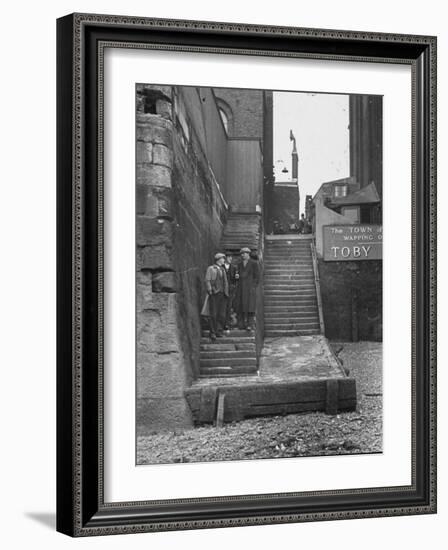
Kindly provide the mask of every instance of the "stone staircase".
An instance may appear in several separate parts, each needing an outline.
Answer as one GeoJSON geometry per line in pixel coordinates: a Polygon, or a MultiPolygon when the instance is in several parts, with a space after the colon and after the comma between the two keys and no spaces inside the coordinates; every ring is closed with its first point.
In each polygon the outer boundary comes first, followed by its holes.
{"type": "Polygon", "coordinates": [[[285,236],[266,237],[265,246],[264,293],[264,307],[265,337],[275,337],[320,334],[319,316],[311,250],[311,237],[303,237],[285,236]]]}
{"type": "Polygon", "coordinates": [[[256,352],[255,335],[244,330],[231,330],[229,334],[224,334],[222,338],[218,338],[212,343],[208,336],[208,331],[204,331],[200,344],[200,378],[209,377],[230,377],[256,374],[258,370],[256,352]]]}
{"type": "MultiPolygon", "coordinates": [[[[252,375],[258,372],[258,361],[256,349],[256,337],[254,332],[250,333],[244,330],[232,329],[229,334],[225,334],[212,343],[209,338],[209,334],[207,330],[203,332],[200,344],[200,361],[199,378],[231,377],[252,375]]],[[[242,247],[248,247],[254,251],[258,251],[261,237],[261,222],[260,215],[256,213],[231,213],[228,218],[221,241],[220,250],[224,252],[231,250],[236,257],[242,247]]]]}

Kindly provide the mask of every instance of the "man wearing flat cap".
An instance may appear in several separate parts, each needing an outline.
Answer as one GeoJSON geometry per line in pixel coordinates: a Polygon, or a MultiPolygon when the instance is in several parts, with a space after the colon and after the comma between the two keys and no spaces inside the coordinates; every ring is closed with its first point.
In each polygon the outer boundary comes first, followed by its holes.
{"type": "Polygon", "coordinates": [[[209,298],[209,311],[210,339],[213,341],[218,337],[222,336],[225,323],[227,299],[229,295],[229,288],[227,276],[223,266],[225,261],[225,254],[221,253],[216,253],[214,259],[214,264],[208,267],[206,272],[205,279],[206,290],[209,298]]]}
{"type": "Polygon", "coordinates": [[[252,331],[256,305],[256,291],[259,281],[259,270],[257,261],[250,258],[250,249],[245,247],[240,250],[241,261],[237,264],[237,276],[238,284],[234,301],[234,305],[238,318],[238,328],[245,329],[250,332],[252,331]]]}

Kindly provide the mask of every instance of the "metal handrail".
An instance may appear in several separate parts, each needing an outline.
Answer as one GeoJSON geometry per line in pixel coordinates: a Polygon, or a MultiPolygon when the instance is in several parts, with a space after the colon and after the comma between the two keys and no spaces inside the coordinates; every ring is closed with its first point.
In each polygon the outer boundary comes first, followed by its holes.
{"type": "Polygon", "coordinates": [[[325,335],[325,327],[324,322],[322,302],[320,284],[319,272],[318,268],[317,255],[314,240],[311,240],[310,246],[311,246],[312,259],[315,285],[319,316],[319,321],[321,334],[325,335]]]}
{"type": "Polygon", "coordinates": [[[259,371],[259,365],[261,352],[264,340],[264,226],[262,216],[260,216],[258,252],[259,252],[258,266],[259,270],[259,282],[256,294],[256,311],[255,315],[256,321],[256,326],[255,328],[256,332],[255,336],[256,342],[256,354],[258,373],[259,371]]]}

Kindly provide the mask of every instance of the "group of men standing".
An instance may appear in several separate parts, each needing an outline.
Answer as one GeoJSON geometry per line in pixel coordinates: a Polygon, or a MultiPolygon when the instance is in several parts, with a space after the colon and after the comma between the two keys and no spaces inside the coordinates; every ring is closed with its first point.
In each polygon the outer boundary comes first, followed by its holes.
{"type": "Polygon", "coordinates": [[[259,283],[259,269],[258,262],[249,257],[251,252],[249,248],[245,247],[240,250],[240,259],[234,262],[232,252],[214,254],[214,264],[207,268],[205,278],[208,306],[206,313],[209,319],[210,339],[213,341],[231,328],[231,318],[232,310],[237,314],[238,329],[245,329],[249,332],[253,331],[256,302],[256,289],[259,283]]]}

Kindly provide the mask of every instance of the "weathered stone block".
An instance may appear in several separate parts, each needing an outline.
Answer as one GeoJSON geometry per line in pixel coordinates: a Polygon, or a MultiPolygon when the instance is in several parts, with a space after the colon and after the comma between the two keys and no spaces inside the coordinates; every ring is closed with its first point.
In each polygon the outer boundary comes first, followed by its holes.
{"type": "Polygon", "coordinates": [[[149,353],[139,353],[137,356],[137,398],[157,398],[182,397],[186,383],[186,376],[184,367],[182,354],[177,351],[165,354],[149,353]]]}
{"type": "MultiPolygon", "coordinates": [[[[137,163],[152,163],[153,159],[153,146],[151,142],[147,142],[137,141],[136,154],[137,163]]],[[[158,164],[163,164],[162,162],[158,164]]]]}
{"type": "Polygon", "coordinates": [[[137,93],[140,92],[141,94],[150,96],[152,93],[158,97],[162,97],[163,96],[169,100],[171,100],[172,96],[172,87],[163,85],[153,84],[140,84],[136,85],[137,93]]]}
{"type": "Polygon", "coordinates": [[[138,251],[137,258],[137,268],[145,270],[160,270],[165,271],[174,270],[173,254],[172,249],[164,245],[157,245],[153,246],[148,246],[138,251]]]}
{"type": "Polygon", "coordinates": [[[184,397],[150,399],[144,398],[137,399],[137,435],[144,435],[155,432],[166,431],[172,431],[176,429],[188,428],[193,426],[191,411],[184,397]]]}
{"type": "MultiPolygon", "coordinates": [[[[164,315],[156,309],[139,312],[137,320],[137,333],[138,337],[137,346],[137,362],[140,362],[139,358],[141,354],[150,353],[156,353],[167,354],[179,351],[178,332],[175,324],[168,324],[164,322],[164,315]]],[[[150,306],[155,307],[154,302],[150,306]]]]}
{"type": "Polygon", "coordinates": [[[152,287],[152,276],[151,272],[146,271],[144,272],[137,272],[136,277],[136,281],[137,285],[142,285],[150,287],[152,287]]]}
{"type": "Polygon", "coordinates": [[[137,164],[137,184],[142,184],[165,187],[171,187],[171,171],[168,167],[164,166],[145,163],[137,164]]]}
{"type": "Polygon", "coordinates": [[[138,246],[143,246],[164,244],[168,246],[172,246],[173,237],[172,222],[162,219],[152,218],[145,216],[137,216],[136,231],[136,241],[138,246]]]}
{"type": "Polygon", "coordinates": [[[145,104],[145,98],[142,94],[137,91],[136,100],[136,111],[139,112],[144,112],[145,104]]]}
{"type": "Polygon", "coordinates": [[[151,217],[157,217],[157,213],[156,206],[151,211],[151,189],[148,185],[144,184],[136,184],[136,211],[137,215],[143,215],[145,214],[151,217]],[[149,207],[147,211],[148,205],[149,207]]]}
{"type": "Polygon", "coordinates": [[[153,187],[143,184],[137,184],[137,214],[144,214],[150,218],[162,218],[170,220],[174,219],[174,208],[172,191],[170,188],[158,187],[153,187]]]}
{"type": "Polygon", "coordinates": [[[173,165],[173,154],[171,149],[161,144],[155,144],[153,147],[152,163],[159,165],[164,165],[171,169],[173,165]]]}
{"type": "Polygon", "coordinates": [[[153,279],[152,290],[157,293],[164,292],[176,292],[178,287],[176,274],[173,272],[161,272],[153,274],[153,279]]]}
{"type": "Polygon", "coordinates": [[[164,99],[159,99],[156,103],[156,113],[166,119],[172,119],[172,103],[164,99]]]}
{"type": "Polygon", "coordinates": [[[149,285],[138,280],[138,276],[144,274],[148,274],[152,280],[152,276],[151,272],[137,272],[136,298],[136,305],[137,313],[153,308],[154,308],[152,293],[152,284],[149,285]]]}
{"type": "Polygon", "coordinates": [[[137,141],[140,141],[156,143],[160,143],[172,148],[173,138],[172,131],[173,133],[173,125],[171,121],[158,115],[146,113],[139,113],[137,115],[137,120],[136,135],[137,141]]]}

